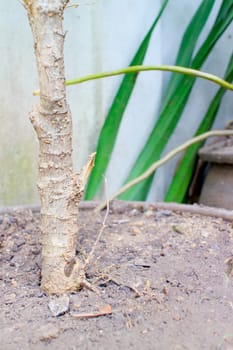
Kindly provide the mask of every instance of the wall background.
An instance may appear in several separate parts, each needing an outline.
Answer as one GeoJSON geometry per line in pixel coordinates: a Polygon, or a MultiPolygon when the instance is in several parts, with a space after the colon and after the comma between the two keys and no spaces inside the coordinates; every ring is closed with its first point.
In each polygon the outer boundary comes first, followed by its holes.
{"type": "MultiPolygon", "coordinates": [[[[8,205],[38,203],[36,186],[37,168],[37,141],[32,127],[28,119],[28,113],[33,103],[37,101],[38,97],[33,97],[32,92],[38,85],[32,38],[25,10],[19,1],[15,0],[7,3],[0,1],[0,45],[1,55],[0,76],[2,88],[0,92],[0,146],[0,205],[8,205]]],[[[80,0],[78,8],[70,7],[65,11],[65,28],[67,32],[65,48],[66,75],[68,79],[106,70],[111,70],[127,66],[159,10],[162,1],[144,0],[80,0]]],[[[133,96],[130,101],[122,123],[120,133],[107,174],[108,189],[110,193],[119,188],[128,172],[145,140],[156,118],[163,92],[169,77],[168,73],[153,72],[140,74],[133,96]]],[[[68,98],[73,115],[74,125],[74,137],[73,141],[75,170],[78,170],[96,146],[97,138],[109,106],[117,89],[122,77],[115,77],[73,86],[68,88],[68,98]]],[[[144,64],[173,64],[184,29],[201,1],[171,0],[161,21],[154,34],[144,64]]],[[[171,141],[167,147],[165,153],[176,145],[191,137],[194,129],[198,124],[217,88],[214,84],[199,79],[193,90],[187,107],[171,141]]],[[[202,69],[222,77],[233,46],[232,24],[217,45],[202,69]]],[[[162,199],[173,173],[177,158],[157,171],[148,200],[162,199]]],[[[226,122],[233,118],[233,101],[231,92],[226,92],[214,127],[223,128],[226,122]]],[[[207,32],[222,1],[216,0],[212,15],[206,26],[203,37],[207,32]]]]}

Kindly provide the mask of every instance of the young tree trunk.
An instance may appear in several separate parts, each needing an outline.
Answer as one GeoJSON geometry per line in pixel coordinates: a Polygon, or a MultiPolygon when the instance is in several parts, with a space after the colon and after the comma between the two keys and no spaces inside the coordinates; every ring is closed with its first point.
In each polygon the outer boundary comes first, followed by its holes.
{"type": "Polygon", "coordinates": [[[65,35],[63,31],[63,12],[69,0],[23,0],[26,8],[34,39],[34,45],[40,84],[40,103],[33,107],[30,118],[39,140],[39,165],[38,186],[41,202],[42,263],[42,273],[41,288],[48,293],[62,293],[79,289],[83,278],[83,270],[76,257],[77,225],[77,216],[78,206],[82,196],[87,177],[93,165],[93,154],[87,166],[83,168],[80,175],[73,173],[72,158],[72,118],[66,98],[63,49],[65,35]]]}

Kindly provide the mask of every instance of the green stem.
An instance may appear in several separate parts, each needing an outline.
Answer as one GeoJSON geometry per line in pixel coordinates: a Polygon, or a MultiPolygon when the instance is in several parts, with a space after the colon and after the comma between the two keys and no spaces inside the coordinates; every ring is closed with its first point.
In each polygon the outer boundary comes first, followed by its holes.
{"type": "MultiPolygon", "coordinates": [[[[143,71],[166,71],[183,74],[188,75],[193,77],[197,77],[205,79],[213,82],[225,88],[233,91],[233,85],[226,81],[212,74],[201,71],[194,69],[177,66],[164,65],[160,66],[147,66],[135,65],[137,66],[132,66],[125,68],[113,71],[100,73],[89,75],[71,80],[67,80],[66,83],[67,86],[72,85],[79,84],[87,81],[124,74],[135,73],[143,71]]],[[[32,93],[35,95],[39,95],[40,91],[36,90],[32,93]]]]}

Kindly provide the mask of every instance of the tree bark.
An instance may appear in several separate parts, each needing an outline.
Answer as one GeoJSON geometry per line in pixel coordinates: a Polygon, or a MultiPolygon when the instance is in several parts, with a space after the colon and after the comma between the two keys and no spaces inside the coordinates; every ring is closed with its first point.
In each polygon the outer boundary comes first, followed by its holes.
{"type": "Polygon", "coordinates": [[[82,169],[81,174],[74,174],[72,162],[72,120],[70,110],[66,98],[64,63],[64,46],[63,15],[65,7],[69,0],[23,0],[24,4],[27,10],[28,16],[34,39],[34,46],[39,78],[40,92],[40,103],[34,106],[30,115],[30,119],[37,134],[39,145],[39,163],[38,186],[41,203],[42,266],[41,273],[41,288],[48,293],[62,293],[79,289],[83,278],[83,272],[82,267],[76,256],[77,228],[77,216],[78,206],[82,196],[87,177],[93,165],[93,154],[86,166],[82,169]]]}

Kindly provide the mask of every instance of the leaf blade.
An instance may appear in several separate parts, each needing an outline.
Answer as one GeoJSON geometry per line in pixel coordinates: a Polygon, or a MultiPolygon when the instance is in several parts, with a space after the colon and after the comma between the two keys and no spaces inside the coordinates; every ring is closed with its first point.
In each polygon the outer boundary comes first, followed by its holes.
{"type": "MultiPolygon", "coordinates": [[[[193,171],[195,167],[197,155],[199,149],[204,143],[204,141],[196,144],[192,146],[187,150],[179,163],[168,190],[165,197],[165,202],[176,202],[180,203],[184,202],[187,191],[192,178],[193,171]]],[[[221,103],[221,101],[226,90],[221,87],[217,92],[212,100],[206,113],[195,134],[195,136],[199,135],[211,129],[221,103]]],[[[233,54],[229,61],[227,69],[225,75],[225,80],[229,81],[229,82],[233,81],[233,54]]]]}
{"type": "MultiPolygon", "coordinates": [[[[184,108],[195,81],[195,79],[183,78],[178,87],[164,107],[159,117],[140,154],[130,172],[125,182],[126,183],[142,174],[152,164],[157,160],[158,160],[170,137],[181,117],[184,108]]],[[[223,0],[222,5],[217,15],[216,20],[207,37],[192,61],[191,68],[199,69],[215,44],[224,32],[231,22],[233,18],[233,5],[231,0],[223,0]]],[[[148,178],[148,179],[134,186],[120,196],[118,197],[124,200],[145,200],[153,179],[148,178]]]]}
{"type": "MultiPolygon", "coordinates": [[[[183,36],[177,56],[176,60],[175,65],[189,67],[192,62],[192,56],[194,52],[195,46],[202,30],[207,20],[212,9],[214,4],[214,0],[210,0],[206,1],[203,1],[198,8],[190,22],[183,36]]],[[[182,76],[177,76],[173,74],[170,80],[166,91],[166,95],[164,97],[163,105],[166,105],[169,100],[181,81],[182,81],[182,76]]]]}
{"type": "MultiPolygon", "coordinates": [[[[125,110],[134,87],[137,75],[138,74],[126,75],[123,79],[115,98],[107,115],[98,140],[96,161],[95,166],[90,176],[85,194],[85,200],[92,199],[100,187],[103,175],[105,172],[111,156],[121,121],[125,110]]],[[[164,0],[160,10],[147,34],[143,40],[130,64],[130,65],[138,65],[143,62],[153,31],[166,7],[169,0],[164,0]]]]}

